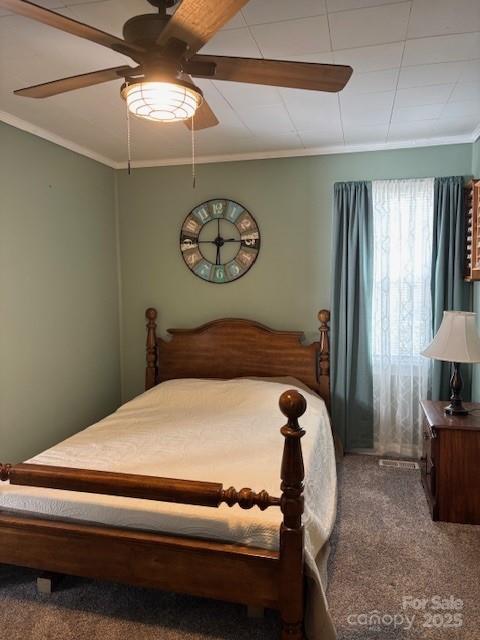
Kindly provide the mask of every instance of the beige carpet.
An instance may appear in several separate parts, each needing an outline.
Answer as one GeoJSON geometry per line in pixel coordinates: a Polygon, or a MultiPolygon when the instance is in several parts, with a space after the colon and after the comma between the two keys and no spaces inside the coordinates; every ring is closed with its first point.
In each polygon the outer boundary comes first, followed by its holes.
{"type": "Polygon", "coordinates": [[[339,514],[333,540],[334,553],[331,558],[331,575],[328,597],[339,638],[343,640],[442,639],[480,640],[480,527],[431,522],[418,471],[387,469],[378,466],[378,458],[366,456],[347,456],[340,472],[340,487],[339,514]],[[462,609],[433,610],[431,600],[436,596],[464,601],[462,609]],[[402,608],[404,598],[426,599],[425,608],[402,608]],[[462,615],[462,626],[458,628],[445,626],[456,623],[451,618],[456,612],[462,615]],[[369,625],[372,611],[383,617],[379,625],[369,625]],[[414,613],[415,617],[410,627],[405,615],[411,618],[414,613]]]}
{"type": "MultiPolygon", "coordinates": [[[[480,527],[473,527],[432,523],[428,515],[417,472],[379,469],[376,458],[364,456],[347,456],[340,472],[339,516],[333,540],[329,600],[340,640],[403,639],[418,638],[480,640],[480,527]],[[436,595],[463,601],[463,609],[434,612],[429,603],[421,610],[402,610],[402,597],[430,599],[436,595]],[[462,615],[462,627],[445,628],[454,612],[462,615]],[[376,626],[369,625],[372,611],[377,611],[382,618],[376,626]],[[416,616],[409,630],[405,614],[416,616]],[[429,622],[443,627],[429,628],[423,625],[429,622]]],[[[278,624],[276,615],[269,612],[263,620],[249,620],[243,607],[189,597],[66,577],[52,597],[41,597],[36,594],[33,572],[4,566],[0,570],[0,637],[10,640],[180,640],[278,640],[278,624]]]]}

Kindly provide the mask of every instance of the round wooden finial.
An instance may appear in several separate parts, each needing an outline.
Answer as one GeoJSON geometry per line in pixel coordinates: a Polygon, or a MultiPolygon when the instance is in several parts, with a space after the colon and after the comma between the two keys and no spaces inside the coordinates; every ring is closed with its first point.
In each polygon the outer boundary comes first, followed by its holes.
{"type": "Polygon", "coordinates": [[[157,310],[153,308],[148,308],[145,314],[147,319],[150,320],[156,320],[157,316],[157,310]]]}
{"type": "Polygon", "coordinates": [[[307,404],[305,399],[297,390],[286,390],[280,397],[279,404],[281,412],[290,420],[295,421],[306,412],[307,404]]]}
{"type": "Polygon", "coordinates": [[[330,320],[330,315],[331,315],[329,310],[323,309],[318,312],[318,320],[322,323],[327,324],[330,320]]]}

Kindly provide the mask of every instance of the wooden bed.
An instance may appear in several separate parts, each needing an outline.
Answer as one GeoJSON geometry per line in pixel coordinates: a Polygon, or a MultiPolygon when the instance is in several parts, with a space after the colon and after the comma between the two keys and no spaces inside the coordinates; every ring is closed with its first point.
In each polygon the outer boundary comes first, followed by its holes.
{"type": "MultiPolygon", "coordinates": [[[[299,640],[303,639],[304,597],[303,464],[301,442],[304,432],[297,421],[306,410],[306,401],[299,392],[292,390],[283,393],[279,401],[281,411],[287,418],[287,424],[280,429],[285,441],[280,473],[281,481],[281,496],[272,496],[263,490],[226,488],[217,483],[28,464],[0,464],[0,480],[14,484],[215,507],[223,503],[245,509],[280,508],[283,515],[278,552],[274,551],[209,540],[39,517],[0,510],[0,563],[29,567],[43,571],[115,581],[240,603],[256,608],[268,607],[279,611],[282,624],[282,640],[299,640]]],[[[171,329],[169,341],[156,336],[156,309],[146,310],[147,329],[145,389],[149,389],[163,381],[180,378],[295,377],[323,397],[328,407],[330,403],[329,359],[329,311],[319,311],[320,341],[304,345],[302,332],[277,331],[248,320],[230,319],[217,320],[195,329],[171,329]]]]}

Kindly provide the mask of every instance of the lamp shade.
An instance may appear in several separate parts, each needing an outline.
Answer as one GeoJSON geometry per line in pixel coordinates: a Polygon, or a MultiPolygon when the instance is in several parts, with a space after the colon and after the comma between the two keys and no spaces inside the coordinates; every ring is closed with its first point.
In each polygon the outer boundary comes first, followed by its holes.
{"type": "Polygon", "coordinates": [[[422,353],[422,355],[435,359],[444,361],[462,363],[471,363],[480,362],[480,338],[477,332],[476,325],[476,314],[470,312],[448,311],[444,311],[442,322],[432,342],[422,353]]]}

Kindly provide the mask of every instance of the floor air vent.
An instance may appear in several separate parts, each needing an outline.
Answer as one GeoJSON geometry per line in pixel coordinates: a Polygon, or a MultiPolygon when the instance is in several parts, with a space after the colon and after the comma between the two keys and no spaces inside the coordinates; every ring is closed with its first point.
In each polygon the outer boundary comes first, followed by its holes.
{"type": "Polygon", "coordinates": [[[420,469],[418,463],[413,461],[397,460],[383,459],[379,459],[379,466],[384,467],[400,469],[416,470],[420,469]]]}

